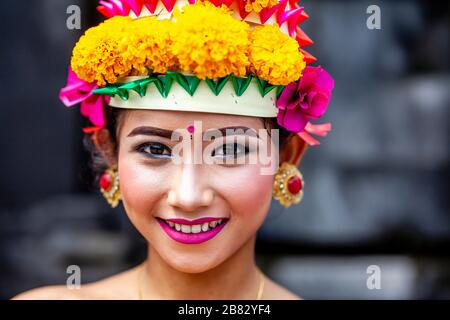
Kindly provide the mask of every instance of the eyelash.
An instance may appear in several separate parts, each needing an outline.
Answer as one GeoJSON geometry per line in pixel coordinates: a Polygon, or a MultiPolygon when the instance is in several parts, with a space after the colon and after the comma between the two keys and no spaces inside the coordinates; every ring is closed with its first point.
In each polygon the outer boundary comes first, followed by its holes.
{"type": "Polygon", "coordinates": [[[152,154],[151,149],[148,151],[145,150],[148,148],[156,147],[161,147],[163,154],[166,149],[170,152],[171,152],[171,149],[165,145],[161,143],[155,142],[148,142],[140,145],[136,148],[138,152],[139,152],[145,156],[150,158],[159,159],[167,159],[171,157],[171,153],[169,155],[159,154],[152,154]]]}
{"type": "MultiPolygon", "coordinates": [[[[222,152],[226,146],[232,146],[232,151],[236,151],[240,149],[244,149],[244,154],[248,154],[249,153],[249,149],[247,146],[234,142],[236,143],[232,143],[224,144],[220,147],[213,150],[213,155],[211,156],[215,156],[216,149],[217,150],[222,149],[222,152]]],[[[235,158],[238,156],[235,152],[233,156],[235,158]]],[[[241,153],[242,155],[242,152],[241,153]]]]}
{"type": "MultiPolygon", "coordinates": [[[[160,152],[162,150],[163,154],[165,150],[172,152],[170,148],[163,144],[158,142],[148,142],[137,146],[136,150],[145,156],[150,158],[159,159],[169,159],[171,156],[171,152],[169,155],[159,154],[155,154],[151,152],[151,147],[159,147],[160,152]],[[150,148],[150,150],[146,151],[147,148],[150,148]]],[[[240,144],[236,143],[231,143],[225,144],[213,150],[212,156],[215,157],[216,151],[221,149],[224,154],[227,146],[231,146],[233,152],[234,150],[233,158],[236,158],[242,154],[242,153],[247,154],[249,153],[249,148],[245,145],[240,144]],[[239,150],[245,150],[238,154],[235,152],[239,150]]],[[[224,157],[228,157],[225,154],[224,157]]]]}

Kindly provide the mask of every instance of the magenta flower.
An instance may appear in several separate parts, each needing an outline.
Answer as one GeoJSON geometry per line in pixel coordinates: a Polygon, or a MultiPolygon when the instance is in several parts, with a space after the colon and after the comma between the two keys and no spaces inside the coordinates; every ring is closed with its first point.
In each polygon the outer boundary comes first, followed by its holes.
{"type": "Polygon", "coordinates": [[[321,67],[311,67],[309,66],[304,69],[303,74],[298,82],[294,82],[286,86],[277,100],[276,105],[279,110],[277,117],[278,124],[290,131],[298,133],[302,132],[310,120],[318,119],[323,116],[327,109],[329,101],[331,97],[331,92],[334,87],[334,81],[330,75],[321,67]]]}
{"type": "Polygon", "coordinates": [[[59,99],[68,107],[69,107],[81,102],[81,106],[80,110],[82,115],[88,117],[91,122],[96,126],[101,127],[105,125],[104,108],[109,102],[109,97],[93,94],[92,90],[98,87],[95,83],[89,83],[78,78],[78,77],[69,66],[67,84],[63,89],[60,90],[59,99]]]}

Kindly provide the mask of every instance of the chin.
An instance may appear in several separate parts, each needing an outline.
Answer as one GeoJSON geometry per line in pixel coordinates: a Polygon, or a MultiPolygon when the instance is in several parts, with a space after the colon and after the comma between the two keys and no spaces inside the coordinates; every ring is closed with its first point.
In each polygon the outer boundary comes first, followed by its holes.
{"type": "Polygon", "coordinates": [[[216,257],[203,252],[198,254],[192,253],[178,254],[178,257],[170,256],[172,257],[162,256],[162,257],[172,268],[185,273],[191,273],[193,274],[206,272],[216,267],[227,259],[224,257],[216,257]]]}

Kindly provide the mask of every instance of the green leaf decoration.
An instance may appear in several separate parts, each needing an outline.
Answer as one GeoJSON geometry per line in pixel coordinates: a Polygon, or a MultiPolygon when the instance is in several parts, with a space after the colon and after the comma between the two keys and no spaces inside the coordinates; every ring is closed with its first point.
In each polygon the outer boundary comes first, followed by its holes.
{"type": "Polygon", "coordinates": [[[128,90],[133,90],[140,94],[139,81],[141,80],[136,80],[122,85],[117,89],[120,91],[122,91],[122,95],[121,97],[119,93],[119,95],[123,100],[122,96],[126,97],[125,96],[123,93],[124,90],[127,90],[127,94],[128,94],[128,90]]]}
{"type": "Polygon", "coordinates": [[[265,80],[255,77],[258,85],[258,88],[262,97],[266,97],[264,96],[266,95],[275,88],[277,87],[276,85],[272,85],[265,80]]]}
{"type": "Polygon", "coordinates": [[[195,76],[187,75],[188,76],[181,75],[186,78],[189,84],[189,92],[191,96],[193,96],[198,87],[200,83],[201,79],[200,79],[195,76]]]}
{"type": "Polygon", "coordinates": [[[280,96],[285,87],[286,86],[280,85],[277,87],[276,96],[277,100],[280,96]]]}
{"type": "Polygon", "coordinates": [[[207,78],[205,80],[207,84],[212,91],[216,96],[218,96],[225,85],[228,81],[230,77],[230,75],[228,75],[228,76],[214,80],[207,78]]]}
{"type": "Polygon", "coordinates": [[[148,78],[144,79],[142,79],[138,81],[138,86],[133,89],[134,91],[138,93],[140,97],[144,97],[146,95],[147,87],[152,81],[154,79],[148,78]]]}
{"type": "Polygon", "coordinates": [[[245,91],[248,87],[254,76],[252,75],[254,74],[251,74],[246,77],[237,77],[233,75],[231,76],[232,82],[235,92],[238,95],[236,96],[241,96],[245,91]]]}
{"type": "Polygon", "coordinates": [[[183,75],[182,73],[176,72],[167,71],[165,76],[168,76],[175,80],[179,84],[192,96],[193,96],[201,80],[195,76],[189,75],[183,75]]]}
{"type": "MultiPolygon", "coordinates": [[[[123,100],[129,100],[129,90],[135,91],[142,97],[147,94],[147,89],[149,84],[153,83],[163,98],[167,98],[170,92],[174,80],[181,86],[192,96],[193,96],[199,85],[202,80],[192,75],[185,75],[179,72],[168,71],[164,74],[151,74],[146,78],[140,79],[127,83],[119,83],[111,84],[105,87],[93,89],[92,93],[102,95],[113,96],[117,95],[123,100]]],[[[263,97],[276,88],[276,95],[278,99],[285,86],[279,85],[273,85],[264,80],[259,78],[254,74],[250,74],[246,77],[238,77],[231,75],[214,80],[207,78],[205,80],[208,86],[217,97],[231,77],[231,79],[234,90],[237,96],[242,96],[247,89],[254,77],[255,78],[261,95],[263,97]]]]}
{"type": "Polygon", "coordinates": [[[167,98],[167,97],[169,93],[173,82],[173,78],[171,76],[165,75],[161,75],[159,78],[161,84],[161,88],[160,93],[162,97],[167,98]]]}
{"type": "Polygon", "coordinates": [[[117,87],[113,86],[115,87],[109,87],[97,88],[93,90],[92,91],[93,94],[104,95],[110,96],[112,97],[117,94],[117,87]]]}
{"type": "Polygon", "coordinates": [[[149,76],[151,77],[139,80],[139,87],[134,90],[142,97],[145,96],[147,89],[148,85],[151,83],[153,83],[162,96],[163,94],[163,85],[161,81],[158,77],[153,76],[149,76]]]}
{"type": "Polygon", "coordinates": [[[125,101],[128,100],[129,96],[129,93],[127,88],[123,89],[119,87],[118,89],[117,87],[117,96],[118,94],[120,98],[125,101]]]}

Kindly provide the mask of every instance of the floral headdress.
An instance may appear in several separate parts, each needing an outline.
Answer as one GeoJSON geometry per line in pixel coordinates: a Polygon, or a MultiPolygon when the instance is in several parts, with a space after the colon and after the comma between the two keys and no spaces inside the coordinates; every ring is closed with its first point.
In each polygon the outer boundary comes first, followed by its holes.
{"type": "Polygon", "coordinates": [[[310,145],[321,144],[309,134],[324,136],[332,129],[330,123],[314,124],[310,121],[321,118],[327,109],[334,83],[330,75],[323,68],[307,66],[317,59],[303,49],[314,42],[297,26],[309,18],[303,7],[299,7],[295,0],[110,0],[101,2],[97,9],[109,19],[90,29],[80,38],[73,51],[67,86],[60,91],[60,98],[67,107],[81,102],[81,113],[88,117],[93,126],[84,130],[91,132],[106,126],[104,108],[108,106],[122,108],[188,111],[233,114],[260,117],[277,117],[278,124],[288,130],[296,133],[310,145]]]}

